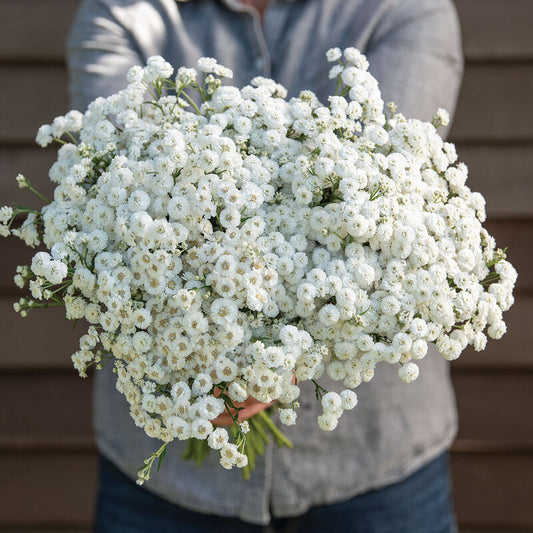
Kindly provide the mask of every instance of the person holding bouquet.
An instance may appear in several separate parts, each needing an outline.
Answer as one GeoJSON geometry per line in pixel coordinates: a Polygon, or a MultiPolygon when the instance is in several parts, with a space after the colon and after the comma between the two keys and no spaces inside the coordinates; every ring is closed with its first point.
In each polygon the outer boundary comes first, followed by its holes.
{"type": "MultiPolygon", "coordinates": [[[[447,533],[456,530],[450,491],[447,452],[456,434],[457,418],[447,362],[436,354],[430,354],[420,362],[421,378],[408,386],[397,379],[397,370],[388,366],[379,367],[373,380],[360,386],[358,411],[344,417],[335,432],[324,433],[316,426],[321,404],[315,400],[313,388],[302,385],[298,425],[285,431],[295,446],[291,449],[267,446],[249,480],[243,480],[240,471],[221,469],[215,456],[208,456],[200,467],[182,459],[184,442],[171,443],[161,470],[143,488],[136,485],[137,468],[154,448],[154,441],[132,423],[125,399],[115,389],[116,376],[108,369],[96,373],[94,388],[94,426],[97,445],[102,457],[95,527],[97,532],[304,531],[344,530],[348,532],[447,533]]],[[[429,120],[439,106],[453,112],[462,75],[462,59],[458,22],[451,0],[195,0],[83,0],[70,34],[67,55],[73,108],[83,111],[94,98],[109,95],[125,87],[129,67],[144,64],[149,56],[162,55],[175,67],[194,65],[200,57],[213,57],[234,71],[234,85],[243,86],[256,76],[271,77],[286,87],[290,96],[297,96],[302,89],[312,89],[323,103],[335,91],[323,58],[330,48],[356,47],[367,56],[372,74],[378,79],[385,102],[394,101],[405,116],[429,120]]],[[[267,406],[251,400],[240,416],[245,418],[267,406]]],[[[222,426],[230,421],[217,419],[222,426]]],[[[327,389],[336,390],[333,381],[327,389]]]]}

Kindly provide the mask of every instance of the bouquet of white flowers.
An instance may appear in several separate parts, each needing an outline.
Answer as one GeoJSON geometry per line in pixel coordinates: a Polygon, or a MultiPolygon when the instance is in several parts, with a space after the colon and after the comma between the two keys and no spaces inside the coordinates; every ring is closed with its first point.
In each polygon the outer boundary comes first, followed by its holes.
{"type": "MultiPolygon", "coordinates": [[[[56,184],[54,199],[39,211],[7,207],[0,209],[0,233],[19,235],[30,247],[43,243],[48,250],[35,253],[30,266],[20,266],[14,282],[21,287],[28,283],[32,298],[23,298],[14,306],[23,316],[33,308],[65,304],[67,319],[85,319],[90,325],[72,359],[80,374],[111,361],[117,376],[117,389],[126,396],[134,422],[163,443],[139,471],[140,482],[148,478],[154,461],[163,458],[167,443],[175,439],[190,440],[186,455],[199,461],[210,448],[218,451],[224,468],[243,467],[247,476],[270,433],[280,445],[290,445],[265,412],[241,422],[237,412],[249,396],[266,403],[275,402],[281,424],[295,425],[301,381],[312,380],[324,411],[317,420],[323,430],[334,430],[341,414],[357,405],[356,386],[372,379],[377,363],[398,364],[400,378],[409,383],[419,375],[415,361],[423,358],[432,341],[446,359],[453,360],[471,343],[478,350],[484,349],[487,335],[499,339],[507,329],[501,314],[513,304],[512,290],[518,274],[481,224],[485,220],[484,198],[466,186],[467,167],[457,162],[455,147],[441,139],[435,128],[448,122],[446,111],[438,110],[431,124],[403,117],[391,103],[386,109],[365,57],[354,48],[329,50],[330,77],[337,80],[337,91],[324,106],[310,90],[287,101],[284,87],[260,76],[241,89],[220,84],[232,72],[211,58],[200,58],[196,69],[180,67],[174,80],[172,67],[161,57],[152,57],[145,68],[132,67],[125,91],[93,101],[84,114],[73,111],[40,128],[36,141],[43,147],[55,140],[63,144],[48,175],[56,184]],[[345,385],[342,393],[328,392],[318,382],[324,373],[345,385]],[[230,431],[211,423],[225,411],[232,419],[230,431]],[[13,223],[22,212],[28,215],[14,230],[13,223]]],[[[18,175],[19,185],[34,190],[26,178],[18,175]]]]}

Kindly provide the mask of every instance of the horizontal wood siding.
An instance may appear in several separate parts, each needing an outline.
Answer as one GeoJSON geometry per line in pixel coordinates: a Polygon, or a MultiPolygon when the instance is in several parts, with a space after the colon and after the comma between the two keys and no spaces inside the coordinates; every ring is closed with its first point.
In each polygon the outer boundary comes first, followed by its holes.
{"type": "MultiPolygon", "coordinates": [[[[13,303],[17,298],[13,296],[0,298],[0,334],[4,334],[2,356],[0,360],[0,372],[19,370],[68,370],[72,368],[70,356],[78,347],[78,337],[86,331],[87,325],[81,322],[73,329],[73,323],[64,319],[64,311],[60,308],[32,311],[24,320],[13,311],[13,303]]],[[[533,360],[531,350],[527,348],[530,337],[529,330],[533,313],[533,296],[523,294],[518,297],[515,304],[505,315],[508,332],[500,341],[490,340],[485,351],[475,352],[470,346],[458,360],[452,363],[452,368],[463,369],[488,369],[533,370],[533,360]]]]}
{"type": "Polygon", "coordinates": [[[0,144],[9,146],[20,145],[34,145],[35,136],[40,125],[51,122],[55,116],[63,114],[68,110],[67,85],[66,68],[62,65],[50,65],[0,64],[0,78],[3,82],[0,86],[0,144]]]}
{"type": "Polygon", "coordinates": [[[531,36],[531,20],[533,20],[533,3],[529,0],[456,0],[455,3],[457,7],[463,32],[463,43],[465,55],[469,62],[518,61],[528,61],[533,59],[533,40],[531,36]]]}
{"type": "MultiPolygon", "coordinates": [[[[4,528],[28,528],[37,529],[36,516],[43,531],[59,531],[68,527],[90,528],[95,486],[96,456],[94,452],[60,452],[11,452],[0,455],[0,466],[5,484],[10,488],[0,500],[0,514],[4,528]]],[[[533,490],[533,477],[525,475],[533,470],[533,455],[529,453],[483,453],[455,452],[452,456],[452,469],[454,484],[456,510],[463,526],[481,531],[497,530],[501,532],[514,528],[521,531],[531,531],[532,514],[531,497],[533,490]]]]}
{"type": "MultiPolygon", "coordinates": [[[[469,187],[484,194],[487,204],[487,215],[491,220],[502,219],[527,219],[533,215],[533,203],[528,195],[523,193],[531,184],[533,164],[533,145],[511,145],[463,144],[458,143],[457,150],[461,160],[469,166],[469,187]]],[[[34,207],[38,207],[42,205],[37,197],[18,187],[15,178],[19,173],[24,174],[41,193],[48,197],[52,196],[53,184],[48,178],[48,170],[56,158],[55,148],[42,148],[35,146],[16,146],[4,147],[0,146],[0,197],[34,207]]]]}
{"type": "MultiPolygon", "coordinates": [[[[60,448],[64,450],[72,448],[78,451],[92,448],[92,434],[90,429],[91,379],[81,380],[72,369],[58,370],[3,371],[0,377],[0,400],[11,409],[0,412],[0,449],[22,451],[60,448]]],[[[458,401],[461,408],[461,421],[456,449],[463,452],[486,451],[515,451],[533,450],[533,417],[529,415],[533,401],[533,370],[472,369],[452,367],[452,374],[458,401]]]]}
{"type": "Polygon", "coordinates": [[[523,531],[531,531],[533,514],[531,499],[533,492],[533,478],[530,474],[533,470],[533,453],[454,453],[452,459],[452,468],[454,476],[454,483],[456,510],[462,526],[467,527],[502,529],[519,528],[523,531]]]}
{"type": "Polygon", "coordinates": [[[27,452],[11,451],[0,455],[0,469],[2,473],[3,485],[10,488],[3,491],[0,500],[0,515],[3,528],[30,528],[57,531],[67,528],[89,528],[94,504],[97,459],[95,451],[83,452],[67,452],[61,450],[38,452],[31,450],[27,452]]]}
{"type": "MultiPolygon", "coordinates": [[[[533,17],[533,6],[530,0],[455,0],[463,31],[463,43],[465,56],[471,62],[477,61],[490,62],[497,60],[528,60],[533,58],[533,43],[531,37],[531,21],[533,17]]],[[[62,62],[64,54],[64,42],[78,2],[77,0],[2,0],[2,17],[4,21],[0,35],[0,61],[5,62],[30,63],[43,62],[47,63],[62,62]]]]}
{"type": "Polygon", "coordinates": [[[521,143],[533,141],[533,130],[531,126],[531,106],[529,102],[533,85],[533,62],[503,62],[494,64],[480,63],[469,64],[466,68],[457,109],[457,113],[450,134],[451,139],[456,142],[467,142],[471,143],[490,142],[521,143]]]}
{"type": "MultiPolygon", "coordinates": [[[[458,157],[469,165],[469,187],[483,193],[487,201],[488,228],[502,247],[509,246],[508,256],[520,272],[515,305],[505,316],[509,331],[500,341],[490,341],[485,352],[468,351],[451,365],[460,416],[460,430],[452,454],[455,502],[462,533],[504,533],[533,532],[533,416],[533,359],[529,332],[533,318],[533,256],[530,245],[533,226],[532,178],[533,160],[533,107],[530,100],[533,83],[533,2],[529,0],[456,0],[463,32],[466,68],[451,139],[457,143],[458,157]]],[[[0,335],[3,340],[0,361],[0,447],[1,496],[0,501],[0,531],[87,533],[91,528],[96,482],[97,457],[91,426],[91,377],[81,380],[72,368],[70,357],[85,326],[80,323],[75,331],[60,310],[32,312],[24,321],[12,311],[12,304],[22,293],[11,282],[17,265],[27,263],[33,253],[16,240],[0,240],[0,335]]],[[[78,0],[1,0],[0,29],[0,206],[12,200],[36,207],[40,204],[16,186],[15,177],[21,171],[48,197],[53,189],[46,172],[56,156],[53,149],[39,149],[33,141],[39,125],[68,110],[64,43],[78,0]]]]}
{"type": "MultiPolygon", "coordinates": [[[[502,248],[508,247],[508,257],[520,274],[516,285],[520,291],[531,291],[533,287],[533,277],[527,274],[533,271],[533,256],[530,252],[529,246],[531,235],[531,226],[529,220],[490,220],[484,225],[495,238],[498,244],[502,248]]],[[[11,239],[0,241],[0,245],[4,259],[0,264],[0,290],[8,294],[18,292],[12,281],[17,265],[28,264],[35,251],[28,248],[19,240],[11,239]]]]}
{"type": "Polygon", "coordinates": [[[65,39],[79,2],[75,0],[2,0],[1,4],[3,24],[0,34],[0,61],[4,63],[22,64],[27,63],[43,63],[48,65],[56,63],[62,64],[64,59],[64,49],[65,39]]]}
{"type": "MultiPolygon", "coordinates": [[[[44,531],[59,531],[65,528],[90,528],[93,507],[93,496],[96,484],[95,473],[97,464],[95,452],[33,452],[5,452],[0,458],[0,466],[4,483],[10,487],[0,500],[0,513],[4,529],[37,528],[35,517],[39,517],[39,524],[44,531]]],[[[456,510],[465,528],[475,526],[477,531],[508,531],[513,528],[531,532],[533,477],[524,474],[533,470],[533,456],[529,454],[474,453],[456,452],[452,457],[456,510]]]]}
{"type": "MultiPolygon", "coordinates": [[[[450,134],[452,140],[464,143],[532,142],[531,114],[526,112],[530,107],[530,89],[533,85],[533,63],[509,63],[487,64],[470,64],[466,70],[457,110],[457,115],[450,134]]],[[[31,145],[40,125],[50,121],[54,116],[65,113],[68,109],[66,84],[67,80],[65,68],[61,65],[44,65],[0,64],[0,77],[3,81],[0,87],[0,144],[15,145],[31,145]]]]}

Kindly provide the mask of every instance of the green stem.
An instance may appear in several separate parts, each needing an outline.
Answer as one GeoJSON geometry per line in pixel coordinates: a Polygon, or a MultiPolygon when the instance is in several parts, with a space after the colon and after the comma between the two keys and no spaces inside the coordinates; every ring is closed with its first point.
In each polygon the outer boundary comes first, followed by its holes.
{"type": "Polygon", "coordinates": [[[316,382],[317,381],[313,379],[311,380],[315,387],[315,395],[317,399],[317,400],[321,400],[323,395],[324,394],[328,392],[327,389],[326,389],[316,382]]]}
{"type": "MultiPolygon", "coordinates": [[[[40,193],[34,188],[26,177],[24,177],[24,181],[23,185],[20,186],[23,188],[27,188],[35,194],[41,199],[48,204],[50,203],[50,200],[44,196],[40,193]]],[[[37,211],[18,205],[15,206],[19,209],[17,213],[17,214],[23,212],[33,212],[37,214],[41,215],[41,211],[37,211]]]]}
{"type": "Polygon", "coordinates": [[[264,443],[268,443],[269,439],[264,426],[259,418],[254,416],[249,419],[249,422],[251,426],[254,431],[254,433],[257,433],[257,436],[261,438],[264,443]]]}
{"type": "Polygon", "coordinates": [[[192,98],[185,92],[183,92],[182,95],[192,106],[194,108],[198,115],[199,115],[203,114],[201,112],[192,98]]]}
{"type": "Polygon", "coordinates": [[[158,459],[158,465],[157,472],[160,468],[164,457],[165,456],[168,443],[164,442],[162,446],[147,459],[144,462],[146,465],[138,469],[138,475],[137,484],[141,485],[150,478],[151,472],[152,467],[155,460],[158,459]]]}
{"type": "Polygon", "coordinates": [[[264,422],[272,434],[278,446],[286,446],[292,449],[293,445],[292,442],[282,433],[272,421],[268,414],[262,411],[256,416],[259,416],[262,422],[264,422]]]}
{"type": "Polygon", "coordinates": [[[13,217],[15,217],[20,214],[25,213],[32,213],[39,216],[43,216],[41,212],[31,208],[28,208],[18,204],[14,204],[15,211],[13,217]]]}
{"type": "Polygon", "coordinates": [[[39,308],[43,308],[58,306],[62,306],[66,305],[63,302],[59,303],[55,303],[45,302],[41,303],[34,300],[31,300],[35,303],[31,306],[22,306],[21,309],[24,309],[28,311],[34,309],[39,308]]]}
{"type": "Polygon", "coordinates": [[[144,82],[141,83],[146,87],[147,90],[154,99],[154,100],[158,100],[158,97],[156,93],[155,95],[152,89],[152,86],[151,86],[144,82]]]}
{"type": "Polygon", "coordinates": [[[66,131],[68,132],[65,132],[68,137],[72,140],[73,144],[77,146],[78,145],[78,141],[77,140],[72,134],[73,133],[66,131]]]}

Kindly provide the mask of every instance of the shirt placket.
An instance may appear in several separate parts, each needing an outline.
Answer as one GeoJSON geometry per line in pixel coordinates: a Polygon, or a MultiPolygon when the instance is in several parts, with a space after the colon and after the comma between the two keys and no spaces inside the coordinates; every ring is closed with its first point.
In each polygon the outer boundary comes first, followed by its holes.
{"type": "MultiPolygon", "coordinates": [[[[242,4],[239,0],[221,0],[226,6],[236,12],[249,16],[253,28],[251,33],[255,41],[254,59],[253,64],[255,75],[260,75],[271,78],[273,69],[271,52],[268,43],[275,44],[283,29],[284,8],[287,7],[283,1],[271,0],[264,14],[263,21],[255,9],[242,4]]],[[[258,463],[248,482],[241,499],[241,516],[246,516],[253,508],[255,517],[260,516],[269,521],[274,511],[272,507],[272,497],[274,470],[276,466],[276,452],[274,443],[270,443],[265,448],[264,457],[258,463]]],[[[276,487],[280,490],[284,487],[276,487]]]]}
{"type": "Polygon", "coordinates": [[[254,38],[254,57],[253,66],[257,75],[271,77],[271,64],[272,66],[271,56],[264,31],[260,15],[256,10],[243,4],[238,0],[221,0],[227,7],[236,12],[248,15],[252,25],[252,34],[254,38]]]}
{"type": "MultiPolygon", "coordinates": [[[[239,500],[240,517],[257,523],[258,518],[267,523],[270,519],[270,505],[272,485],[273,459],[272,442],[265,447],[265,454],[256,461],[256,468],[251,474],[250,478],[242,487],[239,500]]],[[[257,11],[243,4],[238,0],[220,0],[231,10],[247,17],[247,24],[252,24],[249,34],[252,38],[246,45],[253,45],[253,63],[254,75],[260,75],[268,77],[271,75],[271,55],[267,43],[260,16],[257,11]]]]}

